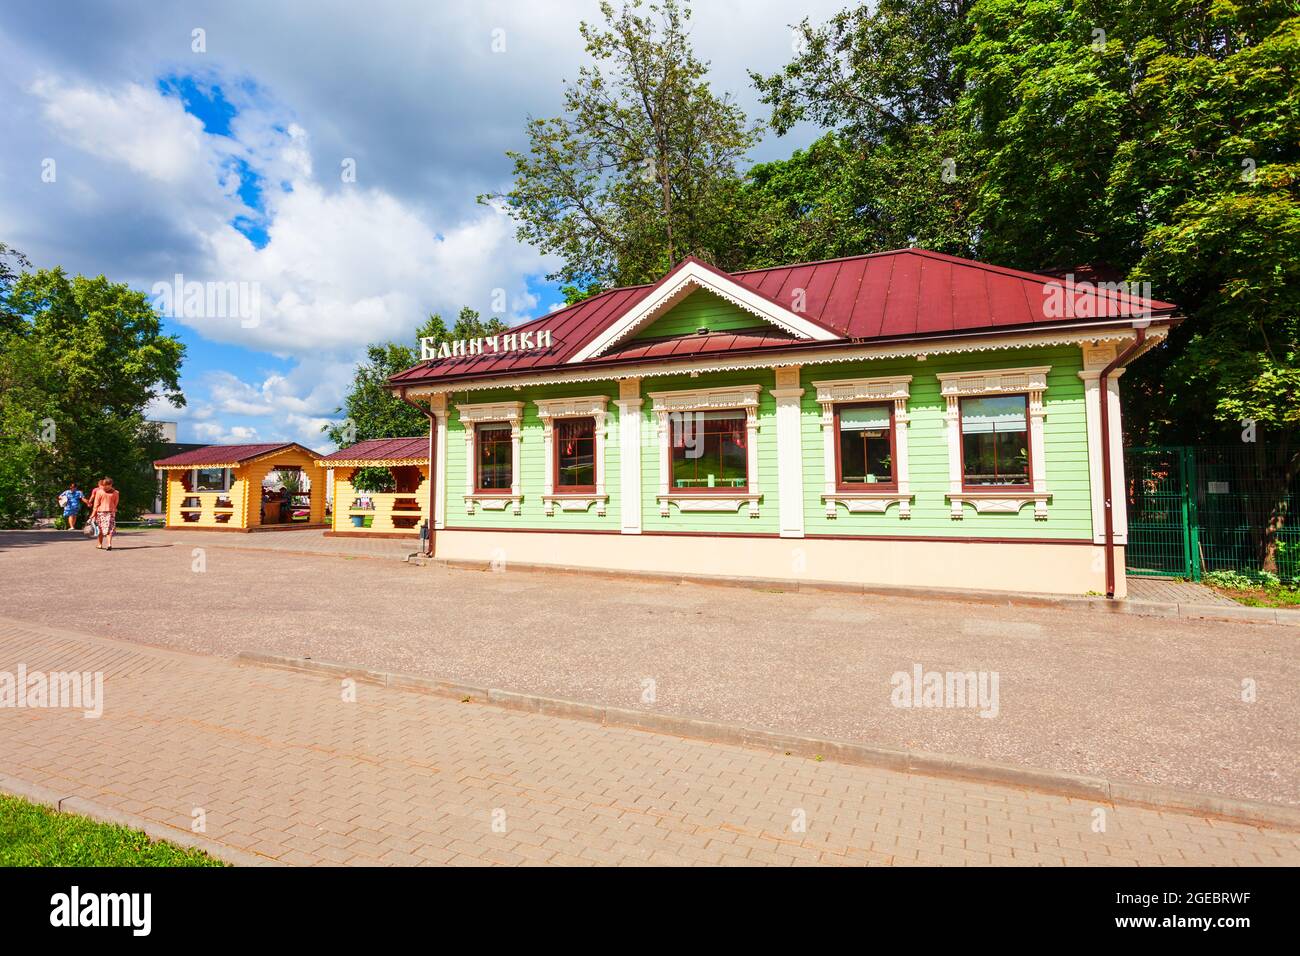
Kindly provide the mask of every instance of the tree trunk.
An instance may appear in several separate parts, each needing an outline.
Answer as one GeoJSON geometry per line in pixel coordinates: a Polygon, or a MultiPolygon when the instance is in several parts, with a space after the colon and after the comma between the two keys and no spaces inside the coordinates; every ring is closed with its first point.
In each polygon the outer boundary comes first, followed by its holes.
{"type": "Polygon", "coordinates": [[[1278,535],[1286,526],[1289,515],[1290,495],[1291,487],[1300,471],[1300,451],[1289,453],[1289,443],[1283,443],[1278,456],[1279,464],[1285,462],[1275,480],[1268,482],[1272,489],[1270,497],[1272,503],[1261,541],[1261,566],[1264,571],[1277,574],[1279,570],[1277,561],[1278,535]]]}

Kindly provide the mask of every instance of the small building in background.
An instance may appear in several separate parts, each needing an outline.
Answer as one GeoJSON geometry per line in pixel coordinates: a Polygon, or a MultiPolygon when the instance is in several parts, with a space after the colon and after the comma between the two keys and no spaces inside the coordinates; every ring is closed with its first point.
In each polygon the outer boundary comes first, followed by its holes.
{"type": "Polygon", "coordinates": [[[154,466],[167,475],[166,524],[170,530],[250,531],[325,527],[325,470],[318,466],[319,454],[297,443],[278,443],[203,446],[155,461],[154,466]]]}

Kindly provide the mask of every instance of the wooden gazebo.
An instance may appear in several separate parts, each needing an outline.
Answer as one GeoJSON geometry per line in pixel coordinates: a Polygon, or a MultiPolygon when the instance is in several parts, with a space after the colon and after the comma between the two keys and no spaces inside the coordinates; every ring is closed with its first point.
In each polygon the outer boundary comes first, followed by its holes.
{"type": "Polygon", "coordinates": [[[213,445],[191,450],[154,462],[154,467],[167,473],[166,526],[170,529],[232,531],[284,530],[325,527],[325,471],[317,465],[319,454],[299,444],[282,442],[238,445],[213,445]]]}
{"type": "Polygon", "coordinates": [[[428,437],[423,436],[365,440],[316,460],[317,466],[334,469],[334,500],[332,528],[326,533],[351,536],[418,537],[420,524],[428,517],[428,437]],[[389,477],[383,490],[358,490],[354,484],[354,477],[360,468],[388,469],[389,477]]]}

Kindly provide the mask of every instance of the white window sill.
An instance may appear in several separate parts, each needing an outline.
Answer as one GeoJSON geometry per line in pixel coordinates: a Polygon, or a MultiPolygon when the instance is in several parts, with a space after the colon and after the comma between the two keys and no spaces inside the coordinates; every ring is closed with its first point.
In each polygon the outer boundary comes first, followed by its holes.
{"type": "Polygon", "coordinates": [[[517,495],[509,493],[502,494],[490,493],[476,493],[464,495],[467,514],[474,515],[476,504],[486,511],[503,511],[510,507],[514,515],[519,515],[521,511],[522,494],[517,495]]]}
{"type": "Polygon", "coordinates": [[[670,504],[676,504],[679,512],[737,512],[743,505],[748,504],[750,518],[759,517],[759,503],[762,497],[761,493],[737,492],[722,491],[706,493],[676,492],[657,495],[661,517],[668,517],[670,504]]]}
{"type": "Polygon", "coordinates": [[[542,495],[545,506],[545,513],[549,516],[554,515],[557,504],[561,511],[568,512],[587,512],[593,504],[597,506],[597,516],[605,516],[608,498],[608,494],[584,493],[556,493],[542,495]]]}
{"type": "Polygon", "coordinates": [[[1051,493],[1020,490],[991,490],[989,491],[951,493],[947,495],[951,505],[951,518],[958,521],[963,517],[962,506],[966,501],[974,507],[977,513],[1018,513],[1025,504],[1033,503],[1035,520],[1044,520],[1048,517],[1047,504],[1051,497],[1051,493]]]}
{"type": "Polygon", "coordinates": [[[896,491],[838,491],[821,495],[826,507],[826,517],[833,519],[837,517],[837,505],[843,504],[850,514],[885,513],[891,504],[898,504],[897,515],[899,519],[910,519],[910,506],[914,495],[909,492],[896,491]]]}

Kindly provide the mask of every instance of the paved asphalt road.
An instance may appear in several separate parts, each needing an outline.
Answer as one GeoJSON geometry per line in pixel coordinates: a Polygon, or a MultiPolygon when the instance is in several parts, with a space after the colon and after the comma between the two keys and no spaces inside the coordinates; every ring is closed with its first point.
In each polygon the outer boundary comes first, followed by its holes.
{"type": "Polygon", "coordinates": [[[598,703],[681,714],[1291,804],[1300,804],[1300,631],[1272,625],[1147,618],[1042,609],[999,608],[955,602],[590,579],[569,575],[418,568],[347,552],[317,556],[285,553],[297,534],[241,536],[153,531],[121,535],[114,553],[100,553],[79,536],[54,532],[0,533],[0,615],[138,642],[228,656],[246,649],[305,656],[598,703]],[[926,672],[976,671],[999,675],[996,717],[967,708],[900,708],[893,705],[891,677],[919,666],[926,672]]]}
{"type": "Polygon", "coordinates": [[[0,709],[0,767],[24,781],[189,835],[198,820],[202,837],[260,860],[302,865],[660,864],[673,865],[1300,865],[1300,833],[981,784],[905,774],[659,735],[360,684],[353,695],[336,679],[238,665],[226,659],[164,650],[0,619],[0,670],[97,670],[103,672],[102,713],[93,720],[72,709],[0,709]]]}

